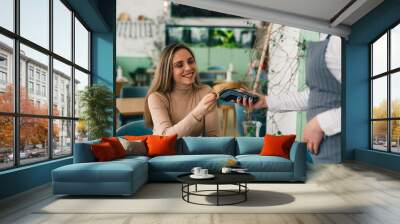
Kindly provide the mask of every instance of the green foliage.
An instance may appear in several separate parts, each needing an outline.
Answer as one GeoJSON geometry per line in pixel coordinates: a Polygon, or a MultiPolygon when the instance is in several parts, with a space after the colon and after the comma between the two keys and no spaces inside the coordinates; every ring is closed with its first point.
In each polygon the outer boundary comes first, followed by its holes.
{"type": "Polygon", "coordinates": [[[214,29],[212,33],[212,41],[214,45],[218,47],[231,48],[238,48],[237,44],[235,41],[233,30],[225,29],[222,28],[218,29],[214,29]]]}
{"type": "Polygon", "coordinates": [[[86,122],[88,128],[89,134],[89,140],[91,140],[110,135],[107,131],[112,125],[112,117],[113,113],[112,111],[113,103],[112,92],[105,86],[96,84],[90,87],[86,87],[80,94],[80,104],[79,106],[83,109],[81,118],[86,122]]]}
{"type": "MultiPolygon", "coordinates": [[[[400,117],[400,100],[396,99],[392,99],[391,102],[391,114],[387,112],[388,107],[387,109],[388,104],[387,100],[382,100],[377,106],[373,107],[373,118],[376,119],[386,119],[390,117],[395,118],[400,117]]],[[[383,120],[384,121],[377,121],[373,122],[373,138],[381,138],[386,139],[387,135],[387,121],[383,120]]],[[[393,141],[398,141],[400,138],[400,124],[397,120],[393,120],[389,123],[391,123],[391,133],[393,141]]]]}
{"type": "Polygon", "coordinates": [[[298,42],[297,45],[299,54],[298,52],[298,60],[305,57],[306,55],[307,46],[307,42],[306,39],[302,39],[304,40],[298,42]]]}

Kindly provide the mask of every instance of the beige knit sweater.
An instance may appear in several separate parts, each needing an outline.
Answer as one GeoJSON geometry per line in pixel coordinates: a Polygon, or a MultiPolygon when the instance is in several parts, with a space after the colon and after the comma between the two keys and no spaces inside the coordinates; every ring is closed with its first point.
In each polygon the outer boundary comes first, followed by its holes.
{"type": "Polygon", "coordinates": [[[156,92],[149,95],[148,100],[149,109],[152,117],[153,125],[153,134],[158,135],[172,135],[176,134],[180,137],[189,136],[218,136],[218,117],[217,108],[206,115],[199,121],[190,113],[207,93],[211,92],[211,88],[205,84],[200,89],[195,91],[189,86],[176,86],[172,92],[167,94],[163,94],[156,92]]]}

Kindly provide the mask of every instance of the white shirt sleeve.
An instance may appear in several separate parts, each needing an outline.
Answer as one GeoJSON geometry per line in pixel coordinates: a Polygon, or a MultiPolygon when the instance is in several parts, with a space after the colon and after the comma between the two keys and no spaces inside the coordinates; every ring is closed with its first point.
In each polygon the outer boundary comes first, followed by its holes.
{"type": "Polygon", "coordinates": [[[309,89],[307,89],[301,92],[290,92],[278,95],[270,95],[266,97],[267,106],[269,111],[274,112],[280,112],[301,111],[306,111],[308,107],[308,105],[309,89]]]}
{"type": "Polygon", "coordinates": [[[325,54],[325,60],[327,67],[331,73],[332,73],[336,80],[338,80],[341,84],[341,38],[337,36],[331,36],[329,41],[327,47],[325,54]]]}
{"type": "Polygon", "coordinates": [[[339,107],[321,113],[316,116],[319,124],[325,135],[329,136],[334,135],[341,132],[341,107],[339,107]]]}

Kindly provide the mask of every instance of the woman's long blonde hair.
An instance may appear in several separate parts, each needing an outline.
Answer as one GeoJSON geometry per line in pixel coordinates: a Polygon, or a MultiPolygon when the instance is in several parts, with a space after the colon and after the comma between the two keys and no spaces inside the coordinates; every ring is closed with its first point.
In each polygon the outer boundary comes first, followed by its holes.
{"type": "MultiPolygon", "coordinates": [[[[144,116],[145,123],[148,128],[153,128],[153,123],[151,114],[149,108],[148,103],[148,99],[149,95],[155,92],[162,93],[160,94],[166,95],[172,91],[175,85],[173,77],[173,71],[172,60],[176,52],[181,49],[186,49],[192,55],[193,59],[196,59],[191,49],[185,45],[180,43],[174,43],[164,48],[160,56],[160,60],[155,72],[153,80],[147,93],[145,101],[144,116]]],[[[199,89],[201,86],[197,72],[196,68],[195,80],[193,84],[193,89],[199,89]]]]}

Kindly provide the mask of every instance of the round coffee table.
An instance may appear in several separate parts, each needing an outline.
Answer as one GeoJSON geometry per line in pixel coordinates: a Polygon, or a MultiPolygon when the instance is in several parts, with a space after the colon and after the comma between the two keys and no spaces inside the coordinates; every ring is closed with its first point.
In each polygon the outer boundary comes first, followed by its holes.
{"type": "Polygon", "coordinates": [[[213,174],[215,177],[211,179],[194,179],[190,177],[191,173],[186,174],[178,175],[177,180],[182,183],[182,199],[187,202],[190,203],[202,205],[217,205],[217,206],[238,204],[247,200],[247,193],[249,190],[246,184],[255,180],[255,178],[253,175],[246,173],[231,173],[225,174],[219,173],[213,174]],[[206,204],[194,202],[190,200],[190,196],[216,197],[216,204],[206,204]],[[239,200],[229,203],[221,203],[221,197],[231,197],[234,196],[240,196],[239,200]],[[217,189],[209,190],[198,190],[196,186],[199,185],[215,185],[217,189]],[[234,185],[238,186],[237,190],[228,190],[220,189],[220,185],[234,185]],[[190,192],[190,186],[195,185],[195,190],[190,192]],[[206,194],[206,193],[214,192],[216,194],[206,194]]]}

